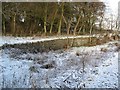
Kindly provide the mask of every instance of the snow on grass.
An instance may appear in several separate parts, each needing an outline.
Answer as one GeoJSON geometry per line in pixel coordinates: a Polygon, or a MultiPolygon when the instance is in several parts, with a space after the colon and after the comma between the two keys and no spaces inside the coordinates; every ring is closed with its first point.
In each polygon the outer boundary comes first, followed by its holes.
{"type": "Polygon", "coordinates": [[[16,88],[28,88],[33,87],[33,88],[37,87],[42,88],[59,88],[63,87],[76,88],[117,88],[118,86],[118,53],[116,50],[117,47],[115,45],[116,42],[111,42],[103,45],[99,45],[91,47],[74,47],[67,50],[62,50],[52,51],[40,53],[33,54],[31,53],[17,55],[17,59],[9,56],[13,53],[8,49],[1,50],[0,65],[0,87],[9,88],[13,87],[16,88]],[[106,49],[106,51],[101,51],[101,47],[106,49]],[[27,58],[31,57],[32,59],[30,60],[27,58]],[[84,67],[83,65],[84,62],[84,67]]]}
{"type": "Polygon", "coordinates": [[[86,87],[91,88],[97,87],[100,88],[117,88],[118,84],[118,53],[117,52],[115,53],[111,53],[109,58],[105,58],[107,59],[99,66],[100,67],[94,68],[94,72],[98,73],[97,74],[92,76],[93,77],[89,77],[93,80],[92,82],[90,81],[84,82],[86,83],[86,87]],[[90,83],[92,84],[89,84],[90,83]]]}

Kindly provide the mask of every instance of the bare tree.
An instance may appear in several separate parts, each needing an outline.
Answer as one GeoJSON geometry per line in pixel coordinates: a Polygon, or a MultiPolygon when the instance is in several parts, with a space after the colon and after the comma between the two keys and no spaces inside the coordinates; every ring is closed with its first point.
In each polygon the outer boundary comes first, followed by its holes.
{"type": "Polygon", "coordinates": [[[58,35],[61,34],[61,29],[62,23],[62,19],[64,11],[64,2],[62,2],[61,7],[61,14],[59,23],[58,30],[58,35]]]}

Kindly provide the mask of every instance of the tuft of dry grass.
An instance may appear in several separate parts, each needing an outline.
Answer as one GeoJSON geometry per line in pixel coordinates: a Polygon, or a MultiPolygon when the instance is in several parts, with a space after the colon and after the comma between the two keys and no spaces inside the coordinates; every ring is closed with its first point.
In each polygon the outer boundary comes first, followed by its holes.
{"type": "Polygon", "coordinates": [[[76,56],[80,56],[80,53],[78,52],[76,52],[76,56]]]}
{"type": "Polygon", "coordinates": [[[37,68],[34,66],[32,66],[28,69],[32,72],[38,72],[37,68]]]}
{"type": "Polygon", "coordinates": [[[102,53],[103,52],[107,52],[109,50],[106,48],[101,48],[102,53]]]}
{"type": "Polygon", "coordinates": [[[120,47],[120,44],[119,43],[115,43],[115,47],[116,46],[120,47]]]}
{"type": "Polygon", "coordinates": [[[115,51],[119,52],[120,50],[120,43],[115,43],[113,44],[117,47],[115,51]]]}
{"type": "Polygon", "coordinates": [[[41,68],[50,69],[54,67],[52,64],[48,64],[41,66],[41,68]]]}

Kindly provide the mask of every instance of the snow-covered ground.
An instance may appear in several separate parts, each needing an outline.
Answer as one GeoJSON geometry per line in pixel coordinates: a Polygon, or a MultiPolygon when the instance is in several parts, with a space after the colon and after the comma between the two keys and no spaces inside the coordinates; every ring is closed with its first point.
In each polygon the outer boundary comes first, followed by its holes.
{"type": "Polygon", "coordinates": [[[17,44],[31,42],[45,41],[60,39],[73,38],[81,38],[94,37],[100,37],[100,35],[98,34],[96,35],[88,35],[74,36],[54,36],[50,37],[52,36],[48,37],[50,36],[46,37],[41,37],[43,38],[39,37],[20,37],[6,36],[0,36],[0,46],[4,45],[5,44],[17,44]]]}
{"type": "MultiPolygon", "coordinates": [[[[31,53],[27,53],[25,54],[21,53],[17,54],[11,52],[13,51],[17,53],[17,49],[8,49],[0,50],[1,55],[0,60],[0,87],[9,88],[13,88],[11,87],[18,88],[29,88],[33,87],[33,88],[37,87],[42,88],[60,88],[64,87],[75,88],[118,88],[118,54],[117,47],[114,43],[120,43],[116,41],[117,42],[111,42],[103,45],[99,45],[91,47],[74,47],[66,50],[62,50],[52,51],[40,53],[39,52],[35,54],[31,53]]],[[[23,43],[23,41],[28,42],[29,38],[22,39],[18,38],[21,40],[16,39],[16,42],[14,38],[13,40],[17,43],[23,43]]],[[[13,41],[10,41],[9,44],[12,44],[13,41]]],[[[3,44],[4,43],[0,44],[3,45],[3,44]]]]}

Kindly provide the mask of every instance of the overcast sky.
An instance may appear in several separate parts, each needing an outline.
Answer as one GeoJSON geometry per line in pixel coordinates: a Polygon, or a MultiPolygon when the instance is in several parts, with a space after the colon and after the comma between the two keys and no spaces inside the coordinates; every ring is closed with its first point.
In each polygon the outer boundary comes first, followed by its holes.
{"type": "Polygon", "coordinates": [[[118,13],[118,3],[120,0],[102,0],[100,1],[106,2],[107,6],[111,9],[110,12],[111,13],[115,14],[116,16],[118,13]]]}

